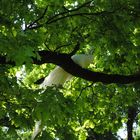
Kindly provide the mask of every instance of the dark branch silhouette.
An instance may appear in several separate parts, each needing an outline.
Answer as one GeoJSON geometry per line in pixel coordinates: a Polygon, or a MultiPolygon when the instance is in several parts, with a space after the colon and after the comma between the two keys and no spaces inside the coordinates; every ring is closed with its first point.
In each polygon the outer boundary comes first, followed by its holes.
{"type": "MultiPolygon", "coordinates": [[[[44,18],[45,15],[48,9],[48,7],[46,7],[43,14],[41,14],[43,15],[28,25],[27,27],[28,29],[38,26],[35,24],[39,23],[37,22],[44,18]]],[[[26,30],[26,29],[25,28],[25,30],[26,30]]]]}
{"type": "MultiPolygon", "coordinates": [[[[32,63],[35,64],[40,65],[46,63],[52,63],[61,67],[66,71],[74,76],[82,78],[89,81],[96,82],[101,82],[105,84],[117,83],[120,84],[127,84],[136,82],[140,82],[140,74],[128,75],[109,74],[108,74],[100,72],[94,72],[90,70],[83,68],[80,67],[80,66],[73,62],[73,60],[71,58],[71,54],[60,53],[48,51],[39,51],[38,54],[40,55],[40,59],[34,58],[32,58],[32,63]]],[[[15,65],[15,62],[11,61],[6,61],[6,56],[1,56],[0,59],[0,64],[6,65],[5,64],[15,65]]]]}
{"type": "Polygon", "coordinates": [[[39,24],[35,25],[39,20],[43,19],[46,13],[48,6],[45,10],[45,11],[41,17],[29,24],[28,29],[35,29],[45,26],[43,25],[48,25],[53,23],[57,23],[55,22],[71,17],[83,17],[87,16],[89,17],[94,16],[92,17],[99,16],[103,16],[115,13],[117,11],[121,10],[121,7],[116,9],[114,9],[111,11],[107,11],[91,12],[82,12],[81,9],[89,7],[87,8],[91,7],[89,6],[92,2],[93,1],[89,1],[87,2],[86,2],[79,6],[75,8],[70,10],[65,7],[62,7],[66,10],[63,12],[61,12],[57,14],[53,15],[49,17],[48,18],[44,23],[39,24]]]}

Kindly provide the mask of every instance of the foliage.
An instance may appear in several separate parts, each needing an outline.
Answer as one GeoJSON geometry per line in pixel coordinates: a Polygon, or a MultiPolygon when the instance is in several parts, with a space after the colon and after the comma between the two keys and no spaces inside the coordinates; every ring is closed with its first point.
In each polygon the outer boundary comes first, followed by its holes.
{"type": "Polygon", "coordinates": [[[74,78],[70,81],[65,83],[63,87],[50,87],[45,90],[40,89],[34,82],[46,75],[54,68],[54,64],[48,64],[38,65],[32,64],[34,58],[41,59],[37,51],[44,50],[54,51],[60,53],[69,53],[73,51],[77,43],[80,43],[80,47],[77,53],[87,53],[91,50],[94,50],[94,59],[89,68],[94,71],[124,75],[133,74],[139,72],[140,64],[140,8],[139,10],[140,2],[137,0],[120,0],[116,1],[102,0],[96,0],[92,1],[80,0],[75,1],[71,0],[46,0],[0,0],[0,56],[6,56],[7,61],[14,61],[16,66],[0,64],[0,138],[9,140],[16,139],[30,139],[35,120],[42,120],[42,128],[44,128],[38,139],[55,139],[86,140],[90,135],[101,134],[106,136],[107,132],[116,133],[123,123],[126,123],[128,119],[128,110],[130,106],[135,106],[139,112],[140,102],[140,83],[126,84],[128,85],[113,84],[105,85],[101,83],[92,83],[79,78],[74,78]],[[93,133],[89,133],[89,130],[93,130],[93,133]]]}

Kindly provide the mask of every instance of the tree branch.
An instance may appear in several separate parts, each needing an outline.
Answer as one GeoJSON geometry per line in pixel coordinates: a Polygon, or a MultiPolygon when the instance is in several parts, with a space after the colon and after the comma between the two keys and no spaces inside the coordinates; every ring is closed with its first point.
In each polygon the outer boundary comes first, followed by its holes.
{"type": "MultiPolygon", "coordinates": [[[[102,16],[110,14],[112,14],[116,11],[114,10],[115,11],[108,11],[94,12],[96,13],[92,12],[94,13],[90,12],[92,13],[88,12],[83,12],[75,13],[71,14],[73,13],[68,13],[57,16],[52,17],[47,20],[46,22],[36,26],[31,27],[30,29],[36,29],[42,27],[46,24],[47,25],[54,23],[56,23],[58,21],[71,17],[76,17],[80,16],[78,17],[90,16],[88,17],[95,16],[93,17],[98,16],[102,16]]],[[[116,9],[117,12],[118,9],[116,9]]]]}
{"type": "MultiPolygon", "coordinates": [[[[76,8],[75,8],[71,10],[65,8],[67,7],[62,7],[66,9],[66,11],[65,12],[61,12],[57,14],[53,15],[55,16],[48,17],[48,19],[46,23],[49,24],[47,22],[55,19],[59,17],[60,16],[61,16],[71,13],[75,12],[85,7],[91,3],[93,1],[90,1],[86,2],[76,8]]],[[[45,23],[39,25],[35,25],[37,22],[43,18],[44,18],[45,15],[47,10],[48,6],[47,7],[44,11],[43,15],[39,18],[28,25],[30,26],[26,27],[29,29],[36,29],[42,27],[45,23]]]]}
{"type": "MultiPolygon", "coordinates": [[[[45,15],[47,11],[48,7],[46,7],[41,17],[40,17],[28,25],[27,28],[29,28],[29,29],[33,27],[38,26],[34,24],[37,24],[37,22],[44,18],[45,15]]],[[[26,29],[25,28],[25,30],[26,30],[26,29]]]]}
{"type": "MultiPolygon", "coordinates": [[[[140,74],[128,75],[127,76],[115,74],[107,74],[100,72],[94,72],[90,70],[82,68],[80,66],[73,62],[73,61],[70,54],[60,53],[48,51],[39,51],[38,54],[39,54],[41,59],[39,60],[36,58],[32,58],[32,63],[35,64],[40,65],[46,63],[52,63],[61,67],[66,71],[76,77],[79,77],[89,81],[96,82],[101,82],[106,84],[117,83],[122,84],[126,84],[136,82],[140,82],[140,74]]],[[[6,61],[6,56],[1,56],[0,59],[0,64],[6,65],[5,64],[15,65],[15,62],[11,61],[6,61]]]]}
{"type": "MultiPolygon", "coordinates": [[[[80,17],[87,16],[103,16],[107,14],[111,14],[115,12],[113,11],[103,11],[95,13],[90,12],[92,13],[86,12],[82,12],[71,14],[69,14],[69,13],[63,16],[61,16],[57,18],[51,19],[46,22],[46,24],[51,24],[56,22],[60,20],[66,19],[66,18],[80,16],[80,17]]],[[[42,26],[45,24],[40,25],[42,26]]]]}
{"type": "Polygon", "coordinates": [[[78,41],[74,49],[70,54],[71,56],[75,54],[80,48],[80,43],[78,41]]]}

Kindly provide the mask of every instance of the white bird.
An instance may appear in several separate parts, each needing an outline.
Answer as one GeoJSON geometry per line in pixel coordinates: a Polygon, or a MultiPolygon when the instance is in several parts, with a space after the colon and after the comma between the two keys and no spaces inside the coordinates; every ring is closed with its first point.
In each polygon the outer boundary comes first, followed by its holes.
{"type": "MultiPolygon", "coordinates": [[[[49,86],[56,86],[63,85],[66,81],[70,80],[73,76],[69,73],[64,70],[64,69],[59,66],[57,66],[54,70],[49,73],[49,75],[48,75],[40,86],[41,88],[45,88],[49,86]]],[[[91,55],[83,54],[76,54],[72,56],[71,59],[77,64],[83,68],[84,68],[88,67],[91,62],[92,64],[93,59],[93,55],[89,54],[91,55]]],[[[32,140],[34,140],[37,135],[38,135],[41,130],[40,128],[41,122],[42,121],[38,121],[35,123],[35,127],[32,135],[32,140]]]]}
{"type": "MultiPolygon", "coordinates": [[[[40,87],[44,88],[48,86],[53,86],[53,85],[57,86],[65,84],[64,83],[72,78],[72,75],[64,70],[64,69],[58,66],[52,71],[51,71],[49,75],[48,75],[40,86],[40,87]]],[[[93,59],[93,55],[80,54],[76,54],[71,57],[71,58],[75,63],[79,65],[83,68],[85,68],[91,63],[93,59]]]]}

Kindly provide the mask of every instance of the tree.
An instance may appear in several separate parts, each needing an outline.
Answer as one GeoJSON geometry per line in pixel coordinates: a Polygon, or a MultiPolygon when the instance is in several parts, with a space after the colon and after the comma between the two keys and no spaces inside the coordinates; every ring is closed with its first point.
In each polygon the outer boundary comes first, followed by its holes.
{"type": "Polygon", "coordinates": [[[42,126],[43,130],[38,137],[38,139],[53,139],[57,138],[62,139],[75,139],[84,140],[90,137],[93,133],[99,135],[100,134],[105,137],[116,133],[123,123],[127,123],[129,135],[128,140],[133,139],[133,123],[137,122],[139,114],[140,72],[140,20],[140,9],[139,11],[140,2],[136,0],[120,0],[116,1],[102,0],[95,1],[80,0],[74,1],[70,0],[64,1],[60,0],[56,1],[52,0],[1,0],[0,5],[0,82],[0,136],[4,139],[14,139],[16,138],[29,139],[33,129],[35,120],[42,120],[42,126]],[[55,65],[58,65],[75,77],[70,81],[65,83],[64,87],[49,87],[44,90],[34,83],[47,75],[53,69],[55,65]],[[71,56],[77,53],[88,53],[92,48],[94,58],[93,62],[87,70],[72,62],[71,56]],[[89,134],[90,129],[94,132],[89,134]]]}

